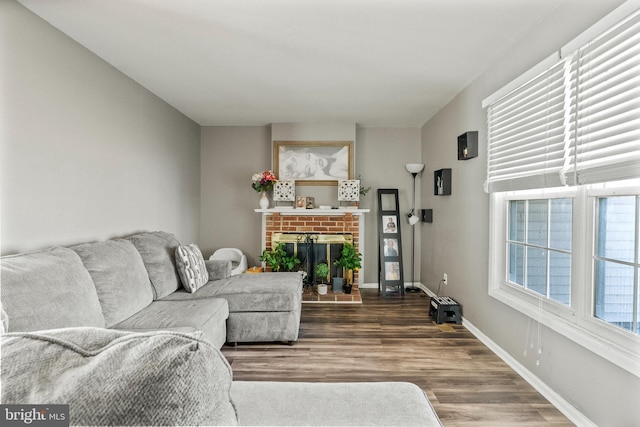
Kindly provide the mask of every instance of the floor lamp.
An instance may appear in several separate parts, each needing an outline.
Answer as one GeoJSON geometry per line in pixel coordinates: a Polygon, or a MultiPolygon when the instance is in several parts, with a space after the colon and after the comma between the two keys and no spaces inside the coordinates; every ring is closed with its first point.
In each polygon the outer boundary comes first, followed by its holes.
{"type": "Polygon", "coordinates": [[[424,168],[424,164],[406,164],[405,166],[407,170],[413,177],[413,190],[412,209],[408,216],[409,223],[412,227],[412,240],[411,263],[411,286],[405,289],[406,292],[420,292],[420,288],[414,286],[415,278],[415,269],[414,265],[415,261],[415,225],[419,222],[419,218],[415,212],[416,186],[416,179],[418,174],[421,173],[424,168]]]}

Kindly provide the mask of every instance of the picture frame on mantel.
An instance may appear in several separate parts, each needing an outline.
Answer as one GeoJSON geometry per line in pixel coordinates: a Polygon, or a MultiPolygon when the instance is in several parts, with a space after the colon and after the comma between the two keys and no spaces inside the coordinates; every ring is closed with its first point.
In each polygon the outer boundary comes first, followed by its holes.
{"type": "Polygon", "coordinates": [[[339,180],[353,179],[354,173],[354,141],[273,141],[273,169],[278,179],[288,179],[295,180],[296,185],[330,185],[337,186],[339,180]]]}

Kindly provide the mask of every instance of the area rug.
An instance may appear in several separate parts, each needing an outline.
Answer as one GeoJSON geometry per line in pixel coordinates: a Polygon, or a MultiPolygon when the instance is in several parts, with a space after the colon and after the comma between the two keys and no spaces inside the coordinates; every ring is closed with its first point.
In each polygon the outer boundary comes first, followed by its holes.
{"type": "Polygon", "coordinates": [[[362,299],[358,287],[354,286],[350,295],[342,292],[338,292],[334,293],[329,285],[327,295],[319,295],[306,286],[303,292],[302,299],[302,303],[323,303],[346,304],[362,304],[362,299]]]}

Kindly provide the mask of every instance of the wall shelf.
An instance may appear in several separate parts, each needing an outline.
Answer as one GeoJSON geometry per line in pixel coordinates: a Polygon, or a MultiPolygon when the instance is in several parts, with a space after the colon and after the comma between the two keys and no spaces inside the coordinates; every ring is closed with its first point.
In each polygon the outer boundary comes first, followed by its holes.
{"type": "Polygon", "coordinates": [[[478,156],[478,131],[469,131],[457,137],[458,156],[458,160],[468,160],[474,158],[478,156]]]}
{"type": "Polygon", "coordinates": [[[434,195],[451,195],[451,186],[452,170],[449,168],[434,171],[434,195]]]}

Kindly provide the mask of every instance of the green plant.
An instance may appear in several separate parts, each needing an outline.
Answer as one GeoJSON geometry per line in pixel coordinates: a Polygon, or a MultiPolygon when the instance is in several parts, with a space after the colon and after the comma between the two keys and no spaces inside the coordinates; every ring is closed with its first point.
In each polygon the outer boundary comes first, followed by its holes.
{"type": "Polygon", "coordinates": [[[329,268],[327,264],[325,263],[320,263],[316,265],[316,269],[315,270],[316,274],[320,279],[323,284],[329,273],[329,268]]]}
{"type": "Polygon", "coordinates": [[[363,184],[363,182],[361,177],[359,174],[358,178],[360,181],[360,185],[359,194],[363,196],[364,196],[370,191],[372,187],[365,187],[363,184]]]}
{"type": "Polygon", "coordinates": [[[362,254],[356,251],[355,245],[349,243],[345,243],[342,248],[341,255],[334,263],[337,267],[341,267],[346,270],[357,270],[361,268],[362,254]]]}
{"type": "Polygon", "coordinates": [[[288,255],[286,252],[284,243],[278,243],[275,248],[264,249],[259,259],[271,267],[272,271],[278,272],[281,271],[293,271],[296,266],[300,264],[300,260],[294,255],[288,255]]]}

